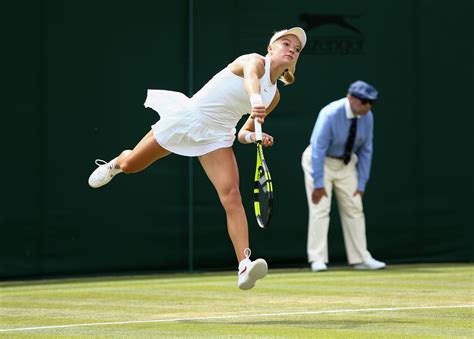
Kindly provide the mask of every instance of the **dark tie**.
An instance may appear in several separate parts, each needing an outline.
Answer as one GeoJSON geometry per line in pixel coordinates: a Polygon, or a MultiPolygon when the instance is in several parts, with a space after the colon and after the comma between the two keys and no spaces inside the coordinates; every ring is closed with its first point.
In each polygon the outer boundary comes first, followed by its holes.
{"type": "Polygon", "coordinates": [[[350,161],[354,144],[355,138],[357,131],[357,118],[353,118],[350,126],[348,138],[346,142],[345,149],[343,157],[343,163],[347,165],[350,161]]]}

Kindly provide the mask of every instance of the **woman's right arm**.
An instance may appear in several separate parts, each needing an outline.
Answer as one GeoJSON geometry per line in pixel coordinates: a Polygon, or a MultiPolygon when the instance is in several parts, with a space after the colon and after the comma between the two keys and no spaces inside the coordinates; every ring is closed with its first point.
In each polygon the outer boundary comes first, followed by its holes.
{"type": "MultiPolygon", "coordinates": [[[[241,143],[246,144],[255,142],[255,132],[254,134],[255,128],[254,119],[251,117],[249,117],[238,132],[238,141],[241,143]]],[[[277,88],[276,93],[272,101],[269,106],[266,110],[266,115],[273,111],[278,104],[280,100],[280,94],[277,88]]],[[[267,138],[264,138],[264,146],[273,146],[273,137],[266,133],[262,134],[267,138]]]]}
{"type": "Polygon", "coordinates": [[[260,94],[260,84],[259,80],[263,75],[265,71],[265,58],[257,53],[243,55],[234,60],[228,67],[235,74],[244,78],[244,85],[245,89],[249,96],[249,97],[253,94],[260,94]]]}
{"type": "Polygon", "coordinates": [[[252,107],[251,116],[258,119],[262,124],[265,116],[265,108],[262,101],[260,93],[260,78],[265,74],[265,58],[257,53],[241,55],[233,62],[229,65],[229,69],[235,74],[244,78],[244,87],[248,95],[252,107]]]}

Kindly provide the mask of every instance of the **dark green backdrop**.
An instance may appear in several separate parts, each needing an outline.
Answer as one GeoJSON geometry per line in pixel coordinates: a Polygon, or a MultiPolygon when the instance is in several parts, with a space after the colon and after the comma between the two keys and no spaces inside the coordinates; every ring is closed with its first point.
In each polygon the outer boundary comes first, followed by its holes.
{"type": "MultiPolygon", "coordinates": [[[[265,152],[271,167],[276,193],[272,228],[262,232],[253,220],[251,205],[254,147],[235,143],[234,149],[240,165],[241,189],[248,214],[253,254],[265,257],[272,267],[302,265],[306,262],[307,209],[300,160],[319,110],[328,102],[344,96],[349,83],[360,78],[374,84],[381,94],[375,108],[375,151],[371,177],[365,197],[369,249],[376,258],[392,263],[430,261],[472,261],[473,143],[473,0],[297,1],[261,1],[257,2],[196,0],[164,2],[151,0],[119,1],[16,0],[2,5],[2,155],[0,277],[112,272],[235,268],[235,256],[226,232],[225,217],[216,194],[196,160],[171,155],[140,174],[117,177],[112,184],[95,191],[86,182],[97,158],[109,160],[123,149],[132,147],[158,118],[157,113],[143,107],[147,88],[170,89],[192,95],[214,74],[240,54],[252,52],[263,53],[273,30],[299,25],[307,27],[308,43],[299,60],[295,84],[281,89],[282,102],[263,127],[276,138],[277,145],[265,152]],[[318,26],[322,15],[330,15],[350,25],[345,27],[335,22],[318,26]]],[[[334,208],[330,237],[330,263],[343,263],[346,259],[338,218],[334,208]]]]}

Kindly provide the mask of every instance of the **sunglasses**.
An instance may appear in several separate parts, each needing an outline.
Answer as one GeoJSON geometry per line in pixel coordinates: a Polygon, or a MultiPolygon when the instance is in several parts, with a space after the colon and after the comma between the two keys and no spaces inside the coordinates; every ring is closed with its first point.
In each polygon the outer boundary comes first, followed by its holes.
{"type": "Polygon", "coordinates": [[[364,99],[360,98],[356,96],[353,96],[356,98],[361,101],[362,104],[365,105],[368,103],[371,103],[369,104],[373,105],[375,101],[374,100],[364,99]]]}

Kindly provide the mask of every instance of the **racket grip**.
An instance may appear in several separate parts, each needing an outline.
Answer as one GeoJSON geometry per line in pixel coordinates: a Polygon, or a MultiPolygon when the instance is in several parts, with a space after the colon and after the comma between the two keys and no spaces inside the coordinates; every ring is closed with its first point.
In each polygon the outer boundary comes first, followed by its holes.
{"type": "Polygon", "coordinates": [[[258,119],[254,119],[255,129],[255,134],[257,143],[258,141],[262,141],[262,128],[261,123],[256,120],[258,119]]]}

